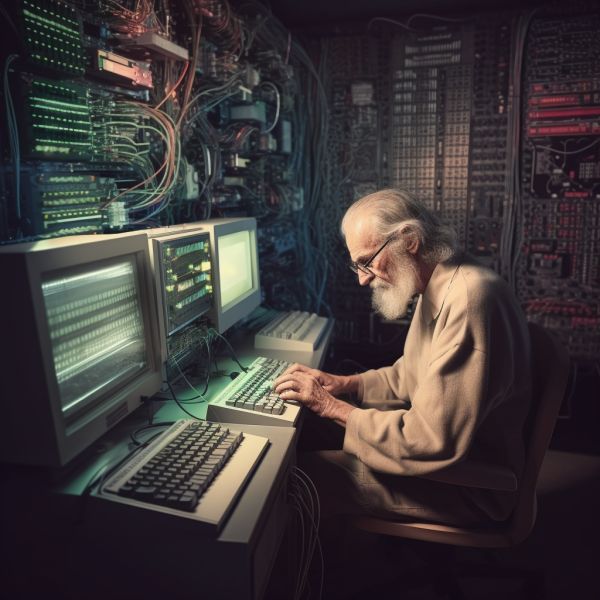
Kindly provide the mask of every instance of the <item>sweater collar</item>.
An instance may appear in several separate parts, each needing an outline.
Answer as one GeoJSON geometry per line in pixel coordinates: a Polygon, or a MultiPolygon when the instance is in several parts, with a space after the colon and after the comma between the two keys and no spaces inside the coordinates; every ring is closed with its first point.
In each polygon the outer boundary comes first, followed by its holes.
{"type": "Polygon", "coordinates": [[[462,261],[457,257],[444,262],[437,264],[422,295],[422,309],[424,318],[427,323],[431,323],[437,319],[442,309],[447,295],[460,265],[462,261]]]}

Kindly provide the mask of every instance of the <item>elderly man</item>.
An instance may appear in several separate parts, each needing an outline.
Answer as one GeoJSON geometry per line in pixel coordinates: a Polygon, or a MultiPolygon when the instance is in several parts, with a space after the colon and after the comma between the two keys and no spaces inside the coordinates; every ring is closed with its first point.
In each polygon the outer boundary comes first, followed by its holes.
{"type": "Polygon", "coordinates": [[[345,426],[343,450],[309,453],[300,460],[317,485],[324,514],[367,513],[395,518],[428,519],[448,524],[471,525],[506,519],[514,508],[515,494],[442,483],[428,478],[437,471],[457,469],[464,460],[509,468],[519,477],[524,463],[523,428],[530,402],[529,340],[525,319],[508,286],[498,275],[457,251],[453,233],[418,201],[397,190],[382,190],[358,200],[345,214],[341,227],[359,284],[372,287],[374,308],[388,320],[404,316],[412,299],[419,297],[405,343],[404,354],[391,366],[349,376],[335,375],[295,364],[273,383],[283,399],[298,401],[321,417],[345,426]],[[358,405],[344,401],[340,396],[354,397],[358,405]]]}

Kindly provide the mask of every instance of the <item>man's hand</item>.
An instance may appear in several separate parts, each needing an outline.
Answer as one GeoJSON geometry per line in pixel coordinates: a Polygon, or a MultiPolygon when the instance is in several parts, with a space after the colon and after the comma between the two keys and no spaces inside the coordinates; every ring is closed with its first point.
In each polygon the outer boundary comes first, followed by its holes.
{"type": "Polygon", "coordinates": [[[282,377],[288,374],[299,373],[304,373],[312,376],[325,391],[334,396],[353,393],[357,392],[358,388],[358,375],[352,375],[346,376],[334,375],[317,369],[313,369],[301,364],[295,363],[289,367],[283,374],[282,377]]]}
{"type": "Polygon", "coordinates": [[[324,388],[318,378],[319,374],[328,375],[317,370],[304,368],[293,370],[289,369],[274,382],[274,389],[283,400],[291,400],[299,402],[320,416],[334,420],[345,426],[349,413],[355,408],[349,404],[333,397],[329,391],[324,388]]]}

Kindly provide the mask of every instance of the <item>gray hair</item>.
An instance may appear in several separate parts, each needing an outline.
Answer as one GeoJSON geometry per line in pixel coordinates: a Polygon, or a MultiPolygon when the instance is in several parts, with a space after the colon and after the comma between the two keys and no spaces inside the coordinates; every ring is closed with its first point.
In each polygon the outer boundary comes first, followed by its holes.
{"type": "Polygon", "coordinates": [[[408,242],[416,238],[419,243],[419,255],[426,262],[430,264],[446,261],[459,251],[455,231],[445,224],[421,202],[405,191],[393,189],[384,189],[363,197],[352,204],[348,209],[341,222],[341,232],[345,239],[348,224],[353,220],[367,217],[370,221],[372,234],[381,242],[397,232],[399,240],[403,242],[403,249],[407,247],[408,242]]]}

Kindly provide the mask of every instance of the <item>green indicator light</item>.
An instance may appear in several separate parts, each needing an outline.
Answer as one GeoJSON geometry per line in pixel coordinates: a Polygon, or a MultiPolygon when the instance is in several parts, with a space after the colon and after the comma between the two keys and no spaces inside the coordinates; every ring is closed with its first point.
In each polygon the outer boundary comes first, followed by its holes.
{"type": "MultiPolygon", "coordinates": [[[[78,114],[89,114],[89,108],[86,103],[81,104],[77,104],[69,102],[62,101],[41,97],[32,97],[31,100],[42,104],[50,104],[50,105],[68,108],[69,110],[74,112],[78,112],[78,114]]],[[[51,109],[51,107],[43,107],[39,107],[41,108],[51,109]]]]}
{"type": "Polygon", "coordinates": [[[87,177],[81,176],[50,176],[47,181],[51,183],[79,183],[88,181],[87,177]]]}
{"type": "Polygon", "coordinates": [[[68,154],[70,149],[66,148],[62,148],[54,146],[44,145],[39,144],[34,147],[35,151],[45,153],[57,153],[68,154]]]}
{"type": "MultiPolygon", "coordinates": [[[[74,37],[78,37],[78,32],[71,28],[66,27],[60,23],[56,22],[44,17],[34,13],[29,10],[25,9],[23,13],[26,18],[28,17],[38,22],[43,26],[49,26],[59,30],[65,33],[69,36],[74,37]]],[[[48,13],[48,11],[43,10],[44,13],[48,13]]]]}
{"type": "Polygon", "coordinates": [[[91,143],[87,142],[80,142],[72,140],[68,140],[62,141],[63,140],[43,139],[36,140],[41,144],[65,144],[70,146],[75,145],[89,147],[91,143]]]}

